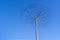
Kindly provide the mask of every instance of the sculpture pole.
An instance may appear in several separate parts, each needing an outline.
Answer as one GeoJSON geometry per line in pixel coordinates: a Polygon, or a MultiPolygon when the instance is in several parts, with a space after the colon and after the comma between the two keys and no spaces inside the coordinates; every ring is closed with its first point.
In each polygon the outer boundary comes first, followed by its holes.
{"type": "Polygon", "coordinates": [[[36,16],[35,21],[35,28],[36,36],[36,40],[38,40],[38,18],[36,16]]]}

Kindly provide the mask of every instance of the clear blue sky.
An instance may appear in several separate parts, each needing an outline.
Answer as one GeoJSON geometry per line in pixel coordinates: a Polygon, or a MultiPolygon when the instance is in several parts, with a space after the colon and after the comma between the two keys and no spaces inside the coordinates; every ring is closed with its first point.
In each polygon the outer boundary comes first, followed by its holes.
{"type": "Polygon", "coordinates": [[[31,27],[30,23],[27,22],[26,24],[23,20],[22,22],[23,18],[22,15],[24,14],[22,13],[24,9],[24,7],[25,9],[27,5],[28,7],[28,4],[36,2],[38,2],[44,6],[48,8],[48,10],[51,14],[50,19],[52,20],[49,20],[47,24],[41,25],[39,23],[39,40],[60,40],[60,0],[28,0],[30,1],[26,0],[0,0],[0,40],[35,40],[35,35],[34,26],[32,25],[31,27]]]}

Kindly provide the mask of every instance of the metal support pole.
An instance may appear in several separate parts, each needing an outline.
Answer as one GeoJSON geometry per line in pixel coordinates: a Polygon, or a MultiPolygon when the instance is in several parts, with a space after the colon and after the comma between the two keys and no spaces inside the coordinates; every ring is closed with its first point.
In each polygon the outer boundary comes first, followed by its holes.
{"type": "Polygon", "coordinates": [[[38,40],[38,18],[36,18],[35,21],[35,27],[36,29],[35,28],[36,34],[36,40],[38,40]]]}

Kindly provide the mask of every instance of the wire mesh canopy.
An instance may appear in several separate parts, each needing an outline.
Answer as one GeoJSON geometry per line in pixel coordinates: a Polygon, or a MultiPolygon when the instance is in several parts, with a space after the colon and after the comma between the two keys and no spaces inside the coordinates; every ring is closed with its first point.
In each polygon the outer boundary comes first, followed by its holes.
{"type": "Polygon", "coordinates": [[[43,22],[47,22],[48,18],[49,18],[49,14],[47,8],[42,7],[36,4],[35,5],[31,4],[32,5],[28,5],[24,10],[24,14],[27,19],[25,20],[32,20],[37,17],[39,20],[40,21],[43,23],[43,22]]]}

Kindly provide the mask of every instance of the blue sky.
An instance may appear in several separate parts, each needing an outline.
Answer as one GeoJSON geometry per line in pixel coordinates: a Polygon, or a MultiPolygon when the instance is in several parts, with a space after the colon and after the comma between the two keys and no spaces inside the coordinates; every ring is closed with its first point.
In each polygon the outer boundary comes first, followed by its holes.
{"type": "MultiPolygon", "coordinates": [[[[42,6],[44,6],[44,7],[48,8],[49,14],[50,14],[49,20],[48,23],[44,24],[39,23],[39,28],[38,29],[39,29],[39,40],[60,40],[60,0],[0,0],[0,40],[35,40],[35,27],[34,27],[34,23],[29,23],[29,22],[26,22],[26,20],[23,21],[23,19],[24,18],[23,15],[25,14],[23,13],[25,8],[30,4],[33,4],[33,3],[40,3],[42,6]]],[[[28,21],[28,20],[27,21],[28,21]]]]}

